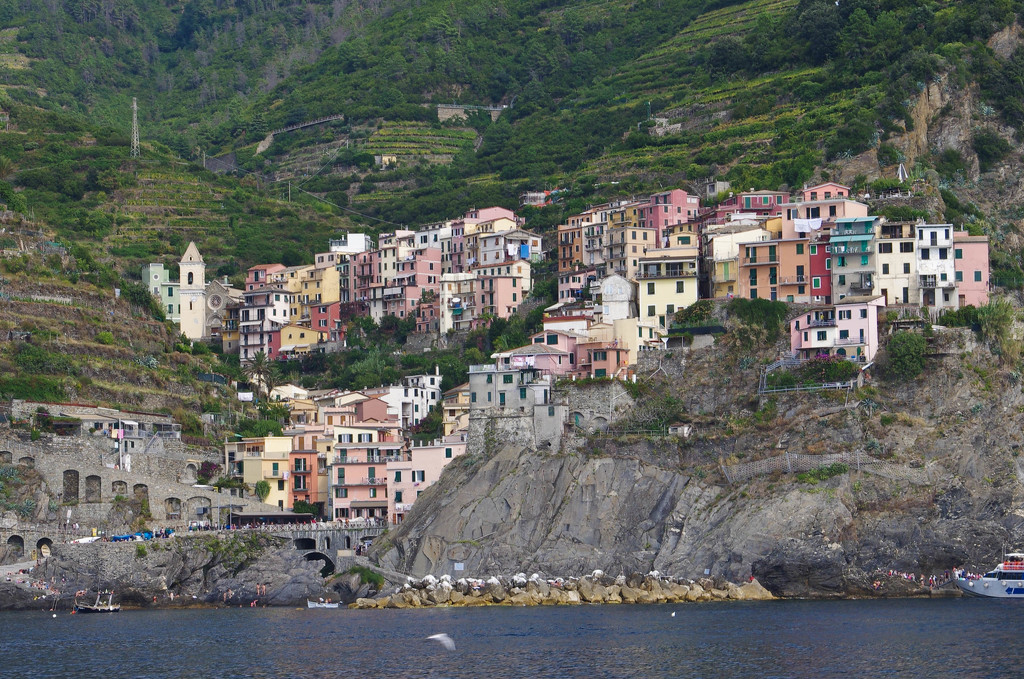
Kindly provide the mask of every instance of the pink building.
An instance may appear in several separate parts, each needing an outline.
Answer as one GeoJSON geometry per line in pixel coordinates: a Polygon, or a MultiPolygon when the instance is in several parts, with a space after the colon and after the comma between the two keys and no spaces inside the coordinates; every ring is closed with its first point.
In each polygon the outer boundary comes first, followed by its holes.
{"type": "Polygon", "coordinates": [[[834,198],[850,198],[850,188],[846,186],[833,182],[827,182],[809,187],[805,185],[801,193],[801,202],[812,202],[820,200],[828,200],[834,198]]]}
{"type": "Polygon", "coordinates": [[[655,228],[657,232],[657,247],[662,247],[667,226],[688,223],[695,220],[700,209],[699,198],[695,196],[690,196],[684,189],[675,189],[651,195],[647,203],[640,206],[638,210],[639,227],[655,228]]]}
{"type": "Polygon", "coordinates": [[[524,299],[525,295],[521,285],[522,278],[514,274],[496,273],[494,267],[477,267],[472,270],[478,277],[477,295],[476,293],[479,314],[490,314],[497,317],[506,319],[512,316],[524,299]]]}
{"type": "Polygon", "coordinates": [[[530,344],[504,352],[493,353],[491,357],[496,359],[496,365],[502,370],[531,368],[543,374],[554,375],[567,375],[573,372],[574,362],[570,353],[557,347],[540,344],[530,344]]]}
{"type": "Polygon", "coordinates": [[[960,307],[971,305],[978,307],[988,303],[990,286],[989,245],[987,236],[972,236],[966,231],[955,231],[954,236],[954,253],[955,277],[960,307]]]}
{"type": "Polygon", "coordinates": [[[782,216],[784,208],[790,203],[789,195],[780,191],[751,191],[738,193],[717,204],[700,211],[699,218],[702,232],[707,225],[717,225],[727,223],[732,215],[740,214],[755,217],[782,216]]]}
{"type": "Polygon", "coordinates": [[[886,304],[883,296],[848,296],[836,304],[829,306],[813,307],[791,321],[791,349],[794,356],[806,359],[821,355],[840,356],[863,363],[872,361],[878,349],[878,309],[886,304]]]}
{"type": "Polygon", "coordinates": [[[402,260],[396,263],[397,271],[385,285],[382,292],[383,304],[383,315],[391,315],[401,318],[415,315],[415,310],[423,293],[427,291],[433,291],[435,298],[438,293],[442,269],[440,248],[431,247],[414,250],[402,260]]]}
{"type": "Polygon", "coordinates": [[[282,271],[286,268],[283,264],[275,263],[254,266],[248,269],[245,284],[245,291],[252,291],[264,287],[269,281],[272,274],[282,271]]]}
{"type": "Polygon", "coordinates": [[[530,337],[531,344],[545,346],[551,348],[556,348],[566,353],[570,365],[569,370],[575,371],[579,357],[579,343],[587,341],[587,335],[569,330],[550,329],[536,333],[530,337]]]}
{"type": "Polygon", "coordinates": [[[387,476],[389,512],[391,523],[401,524],[419,496],[439,479],[446,465],[466,452],[466,432],[454,434],[428,443],[415,444],[410,448],[408,456],[387,463],[387,476]]]}
{"type": "Polygon", "coordinates": [[[344,340],[344,330],[341,323],[340,316],[341,302],[333,302],[328,304],[315,305],[310,307],[310,328],[316,332],[326,334],[327,341],[338,342],[344,340]]]}

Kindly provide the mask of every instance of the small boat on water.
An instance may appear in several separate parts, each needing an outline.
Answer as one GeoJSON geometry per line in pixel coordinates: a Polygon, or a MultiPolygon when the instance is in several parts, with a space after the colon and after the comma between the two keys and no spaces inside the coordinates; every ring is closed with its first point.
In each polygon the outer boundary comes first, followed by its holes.
{"type": "Polygon", "coordinates": [[[998,598],[1017,598],[1024,599],[1024,553],[1009,553],[1004,556],[1004,560],[991,571],[979,577],[972,578],[962,577],[957,578],[956,584],[965,594],[974,596],[998,598]]]}
{"type": "Polygon", "coordinates": [[[95,603],[91,604],[79,602],[77,598],[74,603],[73,612],[78,613],[106,613],[119,612],[121,608],[119,604],[112,603],[113,591],[98,592],[95,603]],[[107,598],[103,602],[103,597],[107,598]]]}
{"type": "Polygon", "coordinates": [[[324,600],[318,601],[307,600],[307,607],[311,609],[316,608],[339,608],[339,602],[322,601],[324,600]]]}

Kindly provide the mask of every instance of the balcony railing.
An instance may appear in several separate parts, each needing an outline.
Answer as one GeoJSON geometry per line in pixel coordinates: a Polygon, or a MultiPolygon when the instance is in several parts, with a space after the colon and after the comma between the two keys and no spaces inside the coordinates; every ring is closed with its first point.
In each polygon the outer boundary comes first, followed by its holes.
{"type": "Polygon", "coordinates": [[[409,511],[413,508],[413,503],[395,503],[395,511],[404,513],[409,511]]]}
{"type": "Polygon", "coordinates": [[[658,271],[653,272],[649,271],[642,271],[637,273],[636,276],[639,279],[666,278],[694,277],[698,274],[696,268],[688,268],[686,269],[673,269],[662,272],[658,271]]]}
{"type": "Polygon", "coordinates": [[[869,278],[864,278],[862,279],[856,279],[850,282],[849,286],[852,291],[869,293],[874,289],[873,280],[869,278]]]}
{"type": "Polygon", "coordinates": [[[365,478],[361,479],[359,484],[352,484],[355,485],[372,485],[370,486],[386,485],[387,481],[386,477],[374,477],[372,478],[365,478]]]}
{"type": "Polygon", "coordinates": [[[871,254],[875,251],[873,246],[866,245],[862,246],[854,246],[832,245],[830,248],[832,254],[841,255],[871,254]]]}
{"type": "Polygon", "coordinates": [[[741,261],[745,264],[751,265],[764,264],[776,264],[780,261],[777,255],[773,257],[744,257],[741,261]]]}
{"type": "Polygon", "coordinates": [[[795,276],[783,277],[781,280],[782,284],[786,285],[801,284],[808,284],[808,276],[799,275],[795,276]]]}
{"type": "Polygon", "coordinates": [[[920,287],[929,289],[940,288],[951,288],[955,287],[955,282],[950,280],[940,281],[938,276],[930,275],[920,276],[920,287]]]}
{"type": "Polygon", "coordinates": [[[866,343],[865,340],[858,337],[843,337],[835,339],[835,345],[842,345],[846,346],[853,345],[862,345],[866,343]]]}
{"type": "Polygon", "coordinates": [[[836,319],[815,319],[808,322],[806,327],[810,328],[815,327],[833,327],[837,325],[836,319]]]}

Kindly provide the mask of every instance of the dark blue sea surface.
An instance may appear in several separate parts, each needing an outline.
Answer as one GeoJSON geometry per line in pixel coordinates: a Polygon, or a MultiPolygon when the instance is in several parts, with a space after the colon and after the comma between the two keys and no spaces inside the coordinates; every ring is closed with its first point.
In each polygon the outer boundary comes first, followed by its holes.
{"type": "Polygon", "coordinates": [[[268,678],[377,677],[556,677],[594,679],[606,677],[930,677],[1018,677],[1024,675],[1024,646],[1021,642],[1024,602],[975,599],[932,600],[727,602],[680,605],[615,605],[562,607],[389,610],[224,609],[212,610],[132,611],[103,615],[34,612],[0,613],[0,676],[5,677],[268,678]],[[457,644],[454,652],[425,637],[444,631],[457,644]]]}

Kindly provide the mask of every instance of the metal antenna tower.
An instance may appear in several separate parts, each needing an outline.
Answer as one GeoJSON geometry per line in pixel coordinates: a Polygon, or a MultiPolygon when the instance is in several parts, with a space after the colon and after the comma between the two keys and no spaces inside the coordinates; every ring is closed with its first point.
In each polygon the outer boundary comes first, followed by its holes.
{"type": "Polygon", "coordinates": [[[138,158],[140,154],[140,149],[139,132],[137,111],[138,111],[136,98],[133,97],[132,104],[132,131],[130,156],[133,158],[138,158]]]}

